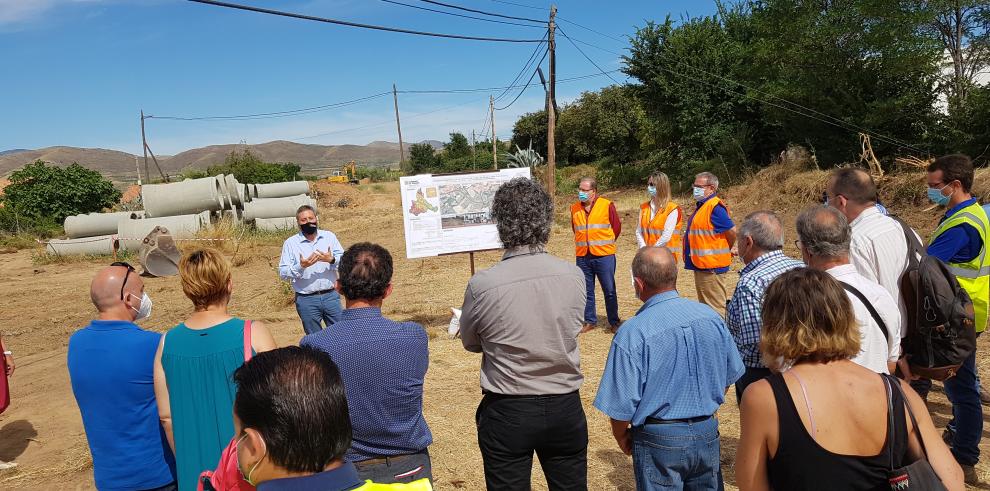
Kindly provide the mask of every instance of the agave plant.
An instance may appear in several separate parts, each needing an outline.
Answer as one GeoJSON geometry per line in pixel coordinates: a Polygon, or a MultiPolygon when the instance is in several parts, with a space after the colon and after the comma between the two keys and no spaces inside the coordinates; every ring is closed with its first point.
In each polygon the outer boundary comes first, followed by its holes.
{"type": "Polygon", "coordinates": [[[533,167],[543,164],[544,160],[537,152],[532,149],[532,141],[530,141],[529,148],[525,150],[521,149],[517,144],[517,152],[508,156],[508,167],[512,168],[533,167]]]}

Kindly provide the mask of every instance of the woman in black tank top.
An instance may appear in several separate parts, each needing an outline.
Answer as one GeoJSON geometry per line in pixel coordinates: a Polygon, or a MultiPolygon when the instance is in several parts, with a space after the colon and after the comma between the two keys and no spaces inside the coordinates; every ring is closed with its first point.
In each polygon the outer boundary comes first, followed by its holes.
{"type": "Polygon", "coordinates": [[[879,375],[849,361],[859,352],[860,333],[849,300],[840,285],[825,272],[803,268],[784,273],[770,285],[764,298],[761,348],[765,362],[776,374],[749,386],[743,394],[741,408],[741,436],[736,456],[736,483],[740,490],[890,490],[889,472],[924,458],[918,438],[924,439],[929,461],[948,490],[964,490],[961,470],[936,431],[924,404],[908,385],[889,375],[879,375]],[[906,415],[905,404],[910,404],[918,420],[915,428],[906,415]]]}

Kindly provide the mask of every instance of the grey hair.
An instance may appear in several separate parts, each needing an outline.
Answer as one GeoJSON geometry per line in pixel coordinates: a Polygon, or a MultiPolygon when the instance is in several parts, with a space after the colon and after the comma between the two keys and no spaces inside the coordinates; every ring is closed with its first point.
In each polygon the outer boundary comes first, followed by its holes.
{"type": "Polygon", "coordinates": [[[593,190],[597,191],[597,181],[595,178],[591,177],[582,177],[580,181],[579,180],[579,185],[586,182],[589,183],[591,190],[593,190]]]}
{"type": "Polygon", "coordinates": [[[678,270],[676,261],[672,253],[665,247],[649,247],[640,248],[633,259],[632,266],[633,276],[642,280],[648,288],[656,289],[672,287],[676,285],[678,270]]]}
{"type": "Polygon", "coordinates": [[[314,215],[318,215],[318,214],[315,208],[309,205],[305,204],[299,207],[296,212],[296,216],[298,219],[298,215],[305,211],[310,211],[314,213],[314,215]]]}
{"type": "Polygon", "coordinates": [[[748,214],[739,229],[738,235],[741,237],[751,237],[755,246],[761,250],[768,252],[782,250],[784,243],[784,232],[780,219],[774,212],[766,210],[761,210],[748,214]]]}
{"type": "Polygon", "coordinates": [[[503,247],[507,249],[525,246],[529,246],[531,250],[542,249],[548,241],[553,221],[553,203],[549,195],[539,183],[528,178],[516,177],[499,187],[494,196],[491,211],[491,216],[496,225],[503,247]]]}
{"type": "Polygon", "coordinates": [[[814,256],[829,258],[835,258],[848,256],[851,237],[851,230],[845,216],[835,208],[828,206],[817,205],[804,210],[798,217],[796,226],[800,240],[809,253],[814,256]]]}
{"type": "Polygon", "coordinates": [[[719,186],[719,181],[718,177],[714,174],[706,171],[707,172],[702,172],[696,175],[696,179],[699,178],[705,178],[708,184],[714,186],[717,190],[719,186]]]}

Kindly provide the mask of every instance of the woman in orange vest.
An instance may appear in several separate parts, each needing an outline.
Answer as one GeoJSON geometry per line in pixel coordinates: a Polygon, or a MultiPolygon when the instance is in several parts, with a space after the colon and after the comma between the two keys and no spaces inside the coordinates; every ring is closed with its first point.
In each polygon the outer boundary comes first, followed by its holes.
{"type": "Polygon", "coordinates": [[[640,248],[647,246],[666,247],[678,258],[682,252],[681,235],[683,216],[679,207],[671,198],[671,191],[668,177],[665,173],[657,171],[649,177],[647,190],[651,199],[641,205],[638,226],[636,232],[637,241],[640,248]]]}
{"type": "Polygon", "coordinates": [[[597,325],[597,317],[594,287],[596,278],[600,282],[605,302],[608,321],[613,333],[617,330],[621,322],[619,316],[615,280],[616,258],[616,241],[621,231],[621,221],[614,204],[610,200],[597,196],[597,184],[594,178],[581,178],[578,191],[579,201],[573,204],[570,210],[572,226],[575,236],[576,263],[585,276],[587,298],[582,333],[590,331],[597,325]]]}

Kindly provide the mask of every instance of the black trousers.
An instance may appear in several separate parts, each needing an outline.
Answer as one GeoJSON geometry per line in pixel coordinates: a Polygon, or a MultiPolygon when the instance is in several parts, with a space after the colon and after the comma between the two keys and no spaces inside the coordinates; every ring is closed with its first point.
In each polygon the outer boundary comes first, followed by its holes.
{"type": "Polygon", "coordinates": [[[538,396],[508,396],[488,393],[483,397],[476,414],[479,445],[483,458],[487,490],[530,491],[533,453],[537,455],[550,490],[587,490],[587,457],[588,435],[586,418],[578,391],[569,394],[538,396]]]}
{"type": "Polygon", "coordinates": [[[745,372],[735,384],[737,403],[738,406],[741,402],[742,394],[747,386],[773,374],[769,369],[760,367],[756,368],[752,367],[745,367],[745,372]]]}

